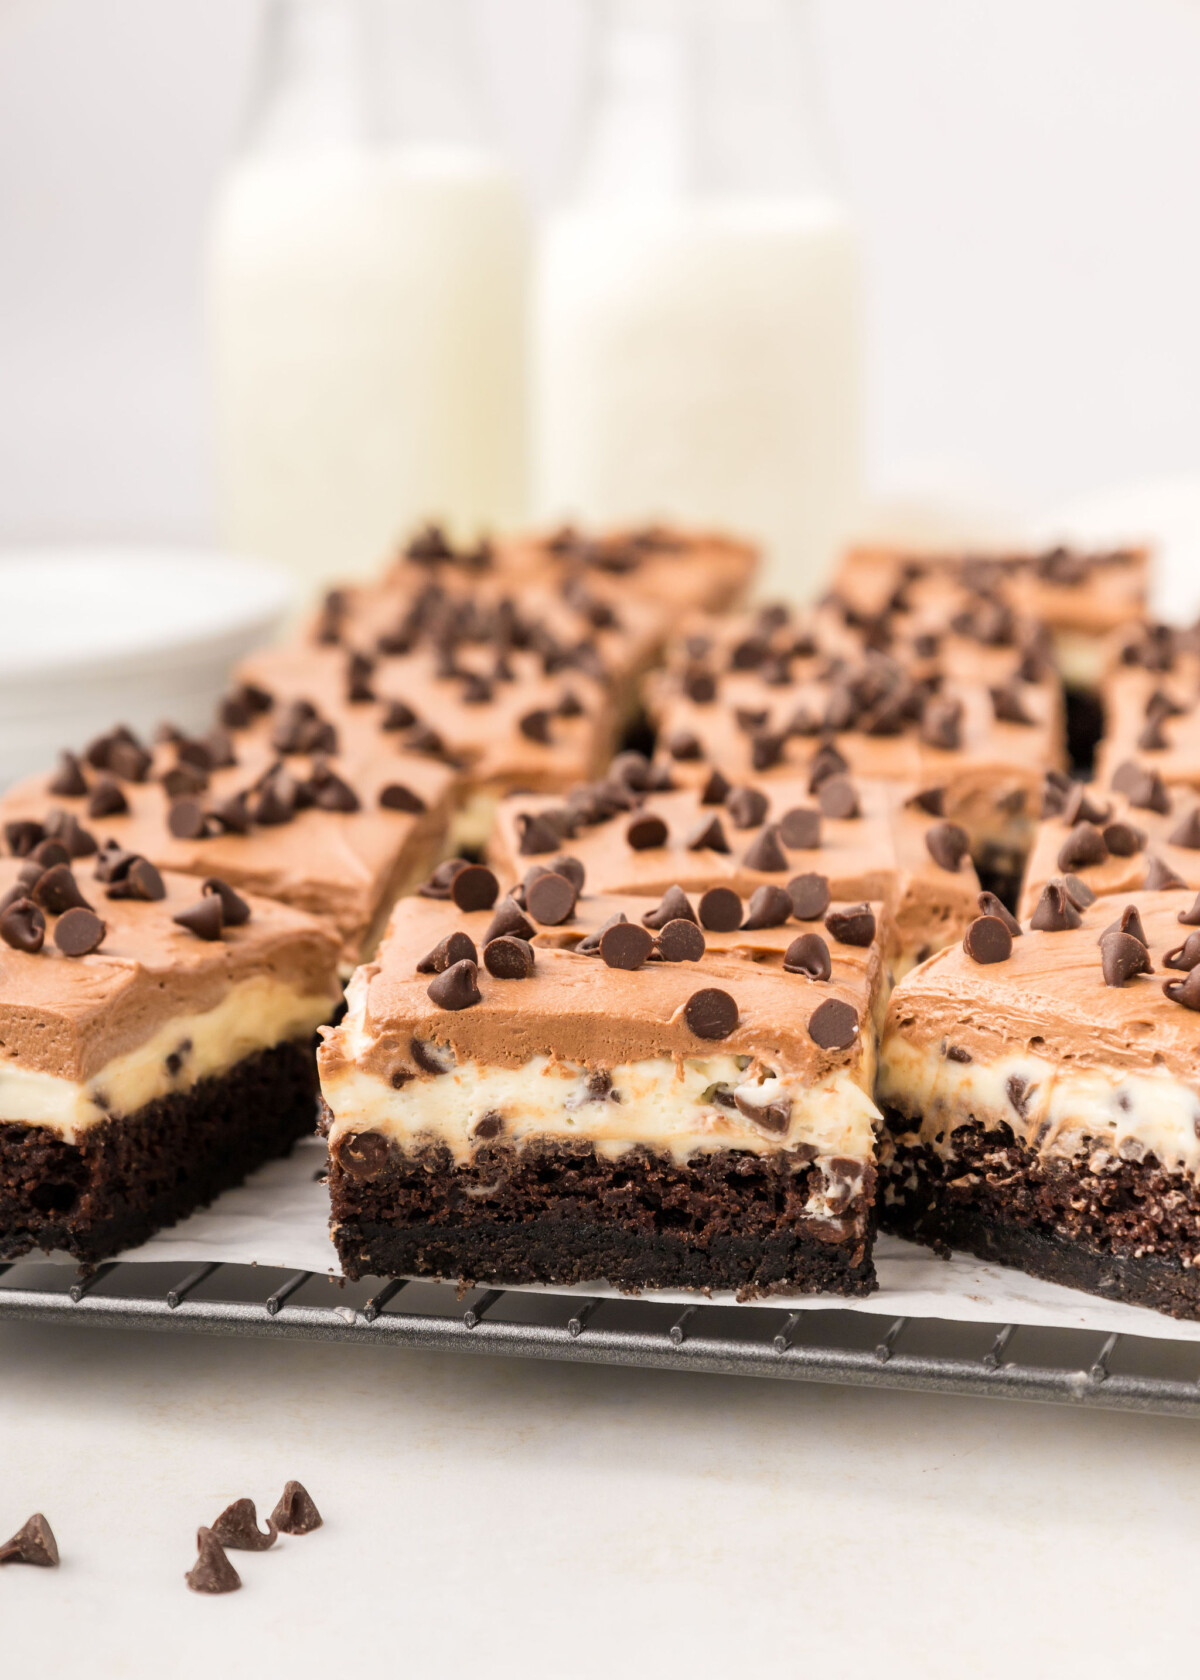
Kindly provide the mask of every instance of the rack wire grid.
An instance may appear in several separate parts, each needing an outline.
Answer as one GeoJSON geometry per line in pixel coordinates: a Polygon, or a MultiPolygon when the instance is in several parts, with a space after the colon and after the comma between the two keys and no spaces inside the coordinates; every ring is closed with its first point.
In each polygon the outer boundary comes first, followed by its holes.
{"type": "Polygon", "coordinates": [[[667,1304],[657,1300],[494,1288],[459,1293],[453,1285],[399,1280],[344,1284],[320,1274],[216,1263],[193,1266],[111,1262],[82,1278],[69,1264],[24,1260],[0,1266],[0,1321],[39,1320],[99,1327],[318,1340],[869,1386],[1185,1415],[1200,1415],[1200,1343],[1023,1326],[880,1316],[835,1308],[794,1311],[768,1305],[667,1304]]]}

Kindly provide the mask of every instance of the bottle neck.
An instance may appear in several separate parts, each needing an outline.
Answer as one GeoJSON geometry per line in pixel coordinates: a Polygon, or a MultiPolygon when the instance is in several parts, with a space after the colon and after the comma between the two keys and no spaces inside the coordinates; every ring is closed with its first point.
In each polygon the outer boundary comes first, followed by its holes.
{"type": "Polygon", "coordinates": [[[811,0],[601,0],[596,76],[578,186],[579,196],[591,200],[652,203],[693,198],[832,196],[837,186],[821,97],[811,0]]]}

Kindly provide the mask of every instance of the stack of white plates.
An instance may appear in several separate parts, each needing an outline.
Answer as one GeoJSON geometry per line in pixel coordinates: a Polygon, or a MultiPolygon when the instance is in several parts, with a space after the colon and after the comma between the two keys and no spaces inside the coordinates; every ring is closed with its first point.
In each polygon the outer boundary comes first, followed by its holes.
{"type": "Polygon", "coordinates": [[[86,547],[0,551],[0,788],[20,776],[51,767],[60,748],[80,749],[92,736],[121,723],[146,736],[163,720],[194,732],[212,726],[214,706],[236,661],[274,635],[290,603],[290,580],[271,567],[232,556],[153,548],[86,547]]]}

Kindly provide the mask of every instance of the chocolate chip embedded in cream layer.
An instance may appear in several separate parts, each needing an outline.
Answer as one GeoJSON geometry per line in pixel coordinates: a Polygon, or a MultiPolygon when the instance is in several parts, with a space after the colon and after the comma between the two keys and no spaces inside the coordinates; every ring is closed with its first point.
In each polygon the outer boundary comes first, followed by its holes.
{"type": "Polygon", "coordinates": [[[881,1223],[902,1235],[1020,1267],[1038,1276],[1182,1317],[1200,1318],[1200,967],[1200,910],[1191,891],[1141,892],[1079,906],[1067,882],[1049,881],[1024,930],[1005,938],[1000,915],[979,919],[973,954],[962,946],[941,952],[899,984],[891,997],[881,1052],[878,1097],[883,1110],[881,1223]]]}
{"type": "Polygon", "coordinates": [[[628,753],[616,760],[605,780],[576,789],[563,801],[517,794],[501,802],[487,855],[505,882],[520,881],[531,866],[565,850],[579,859],[595,892],[660,894],[674,883],[691,892],[725,885],[746,898],[763,887],[791,892],[798,902],[818,889],[839,900],[880,899],[887,907],[884,947],[894,974],[962,935],[974,912],[979,883],[966,851],[962,831],[921,809],[902,786],[830,775],[811,793],[807,779],[762,778],[734,788],[712,776],[705,786],[658,791],[637,786],[658,773],[628,753]]]}
{"type": "Polygon", "coordinates": [[[226,719],[239,724],[196,739],[173,732],[150,751],[134,740],[99,737],[82,760],[66,753],[55,772],[14,786],[0,802],[7,851],[27,849],[40,837],[57,835],[65,824],[72,828],[72,847],[114,842],[121,851],[144,855],[159,868],[200,876],[217,874],[239,888],[273,898],[320,917],[338,934],[345,972],[374,949],[393,902],[427,875],[444,842],[453,804],[455,773],[433,759],[391,753],[383,744],[350,739],[310,704],[288,706],[257,690],[259,711],[250,712],[243,693],[232,693],[221,706],[226,719]]]}
{"type": "Polygon", "coordinates": [[[128,858],[114,875],[109,857],[62,862],[58,842],[43,842],[24,859],[0,858],[0,1257],[9,1260],[37,1245],[91,1261],[121,1251],[187,1214],[312,1130],[315,1090],[314,1031],[333,1014],[339,994],[336,941],[320,922],[285,906],[236,893],[225,881],[159,873],[145,858],[128,858]]]}
{"type": "Polygon", "coordinates": [[[746,1297],[781,1291],[865,1294],[873,1287],[872,1232],[875,1031],[884,989],[878,905],[830,906],[821,922],[750,926],[733,892],[645,897],[577,897],[579,872],[568,860],[530,882],[521,896],[478,911],[417,897],[398,904],[377,958],[353,977],[346,1019],[327,1034],[319,1056],[329,1135],[333,1236],[346,1274],[443,1276],[471,1281],[572,1283],[605,1278],[621,1288],[729,1288],[746,1297]]]}

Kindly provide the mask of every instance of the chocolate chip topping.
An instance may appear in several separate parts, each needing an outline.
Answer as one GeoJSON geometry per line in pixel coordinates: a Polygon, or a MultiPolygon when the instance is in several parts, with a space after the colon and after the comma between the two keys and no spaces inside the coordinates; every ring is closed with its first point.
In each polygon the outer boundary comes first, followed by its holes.
{"type": "Polygon", "coordinates": [[[763,823],[769,810],[769,799],[761,790],[751,787],[743,786],[730,789],[725,798],[725,806],[735,827],[741,829],[757,827],[763,823]]]}
{"type": "Polygon", "coordinates": [[[113,900],[130,900],[148,902],[162,901],[166,895],[165,885],[158,869],[144,857],[136,856],[120,879],[113,882],[106,890],[106,897],[113,900]]]}
{"type": "Polygon", "coordinates": [[[224,925],[223,906],[219,894],[205,894],[201,899],[173,916],[172,921],[202,940],[212,942],[220,939],[224,925]]]}
{"type": "Polygon", "coordinates": [[[985,890],[978,895],[977,903],[982,916],[996,917],[1002,921],[1014,938],[1021,936],[1023,931],[1018,920],[994,893],[985,890]]]}
{"type": "Polygon", "coordinates": [[[1137,905],[1129,904],[1124,907],[1120,917],[1101,932],[1099,944],[1107,934],[1115,932],[1128,933],[1148,948],[1148,941],[1137,905]]]}
{"type": "Polygon", "coordinates": [[[0,1545],[0,1564],[18,1563],[40,1567],[56,1567],[59,1563],[59,1551],[55,1537],[44,1515],[36,1512],[12,1537],[0,1545]]]}
{"type": "Polygon", "coordinates": [[[453,881],[457,873],[469,866],[466,859],[455,857],[444,861],[437,865],[429,879],[417,889],[418,896],[438,900],[449,900],[453,881]]]}
{"type": "Polygon", "coordinates": [[[518,722],[518,727],[522,735],[527,739],[541,745],[549,745],[551,741],[551,728],[552,714],[548,709],[538,708],[523,715],[518,722]]]}
{"type": "Polygon", "coordinates": [[[1164,982],[1162,989],[1167,998],[1193,1011],[1200,1011],[1200,966],[1189,972],[1182,980],[1171,979],[1164,982]]]}
{"type": "Polygon", "coordinates": [[[861,810],[857,789],[848,776],[837,774],[825,778],[817,787],[816,796],[823,816],[837,820],[850,820],[860,816],[861,810]]]}
{"type": "MultiPolygon", "coordinates": [[[[681,919],[696,922],[696,916],[687,896],[678,884],[674,884],[666,889],[657,907],[645,913],[641,919],[644,926],[656,930],[660,930],[673,920],[681,919]]],[[[740,900],[738,907],[740,920],[740,900]]]]}
{"type": "Polygon", "coordinates": [[[824,925],[831,936],[839,943],[859,947],[869,946],[875,938],[877,919],[866,901],[845,908],[829,910],[824,919],[824,925]]]}
{"type": "Polygon", "coordinates": [[[700,804],[704,806],[718,806],[723,805],[731,790],[729,782],[719,769],[714,768],[710,773],[700,796],[700,804]]]}
{"type": "Polygon", "coordinates": [[[1122,987],[1135,975],[1153,973],[1149,954],[1144,944],[1132,934],[1119,931],[1105,933],[1100,942],[1102,970],[1105,986],[1122,987]]]}
{"type": "Polygon", "coordinates": [[[35,954],[41,950],[44,943],[46,923],[41,909],[27,897],[19,897],[0,911],[0,938],[11,948],[30,954],[35,954]]]}
{"type": "Polygon", "coordinates": [[[458,961],[467,960],[477,962],[478,954],[474,943],[464,931],[456,930],[444,938],[416,964],[416,973],[441,974],[458,961]]]}
{"type": "Polygon", "coordinates": [[[167,824],[170,834],[176,838],[190,840],[202,837],[206,830],[206,821],[204,809],[200,801],[194,798],[184,798],[175,800],[168,811],[167,824]]]}
{"type": "Polygon", "coordinates": [[[231,886],[220,878],[211,877],[205,879],[202,884],[202,893],[207,894],[214,894],[220,899],[224,923],[228,927],[245,925],[251,918],[251,906],[231,886]]]}
{"type": "Polygon", "coordinates": [[[1200,926],[1200,892],[1188,910],[1178,912],[1177,917],[1178,922],[1184,925],[1200,926]]]}
{"type": "Polygon", "coordinates": [[[509,896],[499,903],[483,937],[485,946],[498,938],[509,936],[528,941],[534,937],[535,929],[519,907],[509,896]]]}
{"type": "Polygon", "coordinates": [[[969,838],[963,827],[943,820],[927,829],[924,838],[927,851],[934,862],[941,868],[950,872],[958,872],[969,850],[969,838]]]}
{"type": "Polygon", "coordinates": [[[638,924],[625,921],[609,926],[601,936],[598,947],[601,958],[607,967],[628,970],[637,970],[646,962],[654,945],[654,937],[648,930],[638,924]]]}
{"type": "Polygon", "coordinates": [[[840,1051],[848,1049],[856,1042],[858,1031],[858,1016],[856,1011],[849,1003],[837,998],[826,998],[810,1016],[808,1023],[809,1036],[822,1049],[840,1051]]]}
{"type": "Polygon", "coordinates": [[[741,900],[737,893],[727,887],[715,887],[704,892],[699,901],[698,912],[701,926],[713,932],[730,932],[739,928],[742,920],[743,909],[741,900]]]}
{"type": "Polygon", "coordinates": [[[1175,827],[1168,837],[1169,843],[1186,849],[1200,850],[1200,807],[1193,807],[1175,827]]]}
{"type": "Polygon", "coordinates": [[[1070,828],[1081,822],[1103,827],[1112,815],[1112,804],[1101,805],[1091,798],[1088,788],[1083,783],[1073,783],[1065,794],[1061,812],[1062,820],[1070,828]]]}
{"type": "Polygon", "coordinates": [[[786,886],[791,899],[793,916],[800,921],[814,921],[822,918],[829,907],[831,900],[831,892],[827,877],[819,873],[807,872],[792,879],[786,886]]]}
{"type": "Polygon", "coordinates": [[[684,693],[694,704],[709,704],[716,698],[717,684],[714,673],[702,668],[692,668],[685,672],[682,681],[684,693]]]}
{"type": "Polygon", "coordinates": [[[48,792],[58,797],[84,797],[88,792],[88,784],[77,756],[69,751],[64,751],[59,754],[58,768],[47,784],[48,792]]]}
{"type": "Polygon", "coordinates": [[[784,955],[783,966],[785,972],[803,974],[815,980],[826,981],[830,979],[832,970],[829,947],[822,936],[814,932],[808,932],[800,935],[791,942],[784,955]]]}
{"type": "Polygon", "coordinates": [[[667,844],[668,836],[667,825],[660,817],[647,813],[635,817],[627,826],[625,832],[626,843],[634,850],[646,850],[659,848],[667,844]]]}
{"type": "Polygon", "coordinates": [[[792,914],[792,901],[788,891],[771,883],[756,888],[749,901],[742,926],[745,931],[770,928],[784,925],[792,914]]]}
{"type": "Polygon", "coordinates": [[[1103,840],[1108,853],[1114,856],[1125,857],[1132,856],[1144,848],[1147,842],[1147,834],[1128,823],[1121,820],[1107,824],[1102,830],[1103,840]]]}
{"type": "Polygon", "coordinates": [[[499,979],[526,979],[534,972],[535,960],[533,947],[526,939],[512,935],[503,935],[486,942],[483,954],[484,964],[490,974],[499,979]]]}
{"type": "Polygon", "coordinates": [[[940,818],[944,815],[944,807],[945,789],[940,786],[919,791],[906,801],[906,805],[920,810],[928,815],[940,818]]]}
{"type": "Polygon", "coordinates": [[[1096,894],[1080,877],[1074,874],[1069,874],[1062,878],[1065,889],[1071,901],[1077,909],[1084,910],[1096,901],[1096,894]]]}
{"type": "Polygon", "coordinates": [[[410,729],[417,721],[417,715],[403,700],[393,699],[387,702],[379,725],[382,730],[392,732],[410,729]]]}
{"type": "Polygon", "coordinates": [[[684,1008],[684,1018],[689,1029],[696,1037],[714,1042],[728,1037],[738,1026],[739,1013],[735,1000],[727,993],[717,988],[706,988],[692,994],[684,1008]]]}
{"type": "Polygon", "coordinates": [[[974,962],[984,965],[1006,961],[1011,956],[1013,947],[1013,934],[1002,917],[985,914],[972,921],[967,928],[963,941],[964,950],[974,962]]]}
{"type": "Polygon", "coordinates": [[[761,831],[744,854],[743,863],[749,869],[769,873],[784,872],[788,867],[788,859],[780,843],[775,825],[767,824],[761,831]]]}
{"type": "Polygon", "coordinates": [[[707,817],[702,817],[689,832],[684,842],[685,849],[692,851],[708,850],[727,855],[731,849],[720,817],[714,813],[707,817]]]}
{"type": "Polygon", "coordinates": [[[51,915],[57,915],[74,908],[91,909],[90,905],[81,892],[69,865],[62,863],[46,870],[32,888],[31,897],[42,910],[51,915]]]}
{"type": "Polygon", "coordinates": [[[926,702],[922,714],[919,733],[922,742],[930,747],[956,752],[962,745],[962,701],[933,697],[926,702]]]}
{"type": "Polygon", "coordinates": [[[1021,726],[1033,726],[1036,720],[1029,712],[1017,681],[1014,679],[1003,685],[992,687],[989,691],[995,720],[1021,726]]]}
{"type": "Polygon", "coordinates": [[[687,918],[677,918],[666,923],[655,942],[654,954],[666,962],[699,961],[707,948],[703,935],[691,916],[687,918]]]}
{"type": "Polygon", "coordinates": [[[451,884],[451,899],[464,912],[492,909],[499,895],[499,883],[494,873],[486,865],[470,864],[455,874],[451,884]]]}
{"type": "Polygon", "coordinates": [[[208,1527],[200,1527],[197,1534],[198,1557],[194,1567],[184,1575],[187,1585],[194,1592],[209,1594],[220,1594],[238,1590],[242,1583],[237,1571],[229,1561],[220,1542],[208,1527]]]}
{"type": "Polygon", "coordinates": [[[1170,799],[1165,785],[1159,773],[1142,766],[1128,759],[1118,766],[1111,779],[1111,786],[1115,791],[1123,793],[1132,807],[1152,810],[1160,814],[1169,814],[1171,808],[1170,799]]]}
{"type": "Polygon", "coordinates": [[[1148,854],[1147,859],[1146,875],[1144,886],[1146,890],[1155,891],[1172,890],[1184,888],[1188,883],[1157,854],[1148,854]]]}
{"type": "Polygon", "coordinates": [[[526,908],[530,916],[539,924],[555,926],[569,919],[574,910],[576,894],[572,883],[564,877],[552,872],[547,872],[532,882],[525,890],[526,908]]]}
{"type": "Polygon", "coordinates": [[[1057,861],[1060,870],[1067,872],[1103,862],[1108,854],[1102,833],[1092,822],[1080,821],[1074,826],[1059,850],[1057,861]]]}
{"type": "Polygon", "coordinates": [[[666,740],[666,750],[673,759],[679,762],[695,761],[703,757],[702,743],[693,732],[685,730],[676,730],[666,740]]]}
{"type": "Polygon", "coordinates": [[[1183,944],[1166,953],[1163,958],[1163,966],[1171,969],[1189,972],[1200,963],[1200,928],[1190,933],[1183,944]]]}
{"type": "Polygon", "coordinates": [[[821,814],[816,808],[794,807],[784,813],[778,822],[778,832],[784,846],[791,850],[803,850],[814,849],[820,846],[821,814]]]}
{"type": "Polygon", "coordinates": [[[411,814],[422,814],[427,808],[427,804],[421,795],[403,783],[393,782],[382,787],[379,794],[379,804],[381,808],[411,814]]]}
{"type": "Polygon", "coordinates": [[[1066,931],[1081,926],[1081,916],[1071,900],[1064,882],[1054,878],[1046,884],[1030,919],[1031,929],[1050,932],[1066,931]]]}
{"type": "Polygon", "coordinates": [[[128,813],[129,807],[124,794],[118,785],[111,777],[102,776],[97,779],[88,798],[87,812],[90,819],[100,819],[128,813]]]}
{"type": "Polygon", "coordinates": [[[822,782],[834,776],[846,773],[849,769],[849,763],[831,742],[825,742],[818,749],[810,762],[808,788],[809,793],[815,795],[822,782]]]}
{"type": "Polygon", "coordinates": [[[233,1502],[222,1511],[212,1525],[211,1533],[224,1548],[260,1552],[270,1548],[275,1542],[278,1531],[272,1519],[268,1518],[266,1534],[259,1530],[255,1502],[249,1498],[242,1498],[233,1502]]]}
{"type": "Polygon", "coordinates": [[[482,1001],[477,983],[478,971],[476,962],[470,959],[463,959],[456,962],[433,979],[427,989],[427,996],[441,1008],[455,1011],[470,1007],[482,1001]]]}
{"type": "Polygon", "coordinates": [[[98,949],[106,936],[106,924],[92,910],[83,908],[70,908],[59,918],[54,931],[54,943],[65,956],[75,958],[87,955],[98,949]]]}

